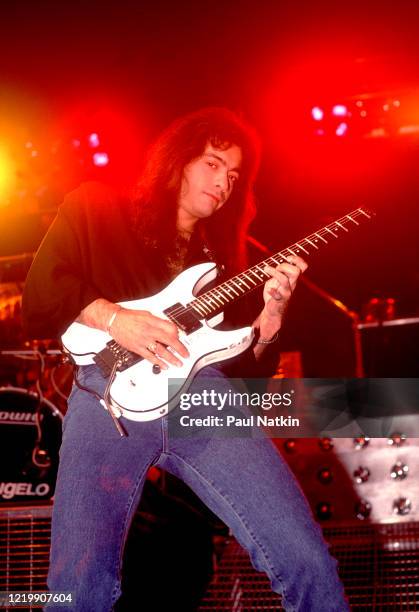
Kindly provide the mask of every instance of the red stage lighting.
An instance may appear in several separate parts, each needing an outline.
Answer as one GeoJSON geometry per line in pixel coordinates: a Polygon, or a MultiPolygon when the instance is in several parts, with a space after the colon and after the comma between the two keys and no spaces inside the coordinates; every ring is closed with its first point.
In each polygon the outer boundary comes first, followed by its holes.
{"type": "Polygon", "coordinates": [[[324,117],[324,112],[321,108],[316,106],[317,107],[313,107],[311,113],[314,120],[319,121],[323,119],[324,117]]]}
{"type": "Polygon", "coordinates": [[[332,110],[332,114],[337,117],[344,117],[348,115],[348,109],[345,105],[341,104],[337,104],[333,106],[332,110]]]}
{"type": "Polygon", "coordinates": [[[100,142],[99,137],[97,133],[91,133],[90,135],[89,133],[88,139],[89,145],[94,148],[99,146],[100,144],[100,142]]]}
{"type": "Polygon", "coordinates": [[[107,166],[109,163],[109,157],[107,153],[105,152],[96,152],[98,153],[94,153],[92,158],[95,166],[102,167],[107,166]]]}
{"type": "Polygon", "coordinates": [[[348,128],[348,124],[344,122],[341,122],[336,129],[336,132],[335,132],[337,136],[344,136],[347,132],[348,128]]]}

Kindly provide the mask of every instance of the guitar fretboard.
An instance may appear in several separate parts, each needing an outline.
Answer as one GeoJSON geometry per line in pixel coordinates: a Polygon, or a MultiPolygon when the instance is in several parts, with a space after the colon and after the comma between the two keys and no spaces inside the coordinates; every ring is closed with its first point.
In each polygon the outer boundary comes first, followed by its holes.
{"type": "Polygon", "coordinates": [[[296,243],[264,260],[206,292],[188,304],[186,308],[191,308],[202,318],[210,317],[222,310],[224,306],[237,300],[266,282],[271,276],[263,269],[267,266],[274,267],[279,264],[286,262],[286,258],[292,255],[306,256],[351,230],[360,225],[363,220],[368,220],[372,218],[371,212],[361,207],[344,216],[330,224],[309,235],[296,243]]]}

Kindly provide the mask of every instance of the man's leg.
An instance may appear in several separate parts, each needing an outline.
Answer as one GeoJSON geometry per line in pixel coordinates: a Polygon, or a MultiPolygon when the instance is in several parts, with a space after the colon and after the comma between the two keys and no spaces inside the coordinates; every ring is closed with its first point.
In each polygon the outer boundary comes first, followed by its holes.
{"type": "MultiPolygon", "coordinates": [[[[137,507],[148,468],[158,457],[162,449],[161,421],[141,424],[128,422],[129,436],[121,439],[111,418],[92,395],[74,388],[69,403],[69,410],[65,417],[62,447],[60,451],[60,463],[54,502],[52,525],[52,542],[48,586],[51,591],[71,591],[73,595],[73,610],[80,612],[109,612],[120,595],[120,573],[124,544],[129,526],[137,507]]],[[[85,385],[102,392],[103,380],[94,368],[82,379],[85,385]]]]}
{"type": "MultiPolygon", "coordinates": [[[[349,609],[336,569],[336,560],[330,556],[320,528],[314,520],[307,502],[290,469],[271,441],[267,438],[257,439],[238,437],[195,437],[181,438],[171,434],[167,453],[161,457],[161,466],[186,482],[200,497],[231,529],[237,539],[248,551],[255,568],[266,572],[271,582],[273,590],[281,594],[287,610],[322,612],[345,611],[349,609]]],[[[231,387],[229,381],[225,379],[216,382],[218,392],[227,392],[231,387]]],[[[192,391],[199,392],[200,381],[199,376],[194,381],[192,391]]]]}

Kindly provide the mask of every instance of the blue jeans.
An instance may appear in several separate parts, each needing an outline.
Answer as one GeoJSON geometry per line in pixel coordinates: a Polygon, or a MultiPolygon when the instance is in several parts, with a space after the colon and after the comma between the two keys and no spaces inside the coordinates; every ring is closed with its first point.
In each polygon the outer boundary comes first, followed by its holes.
{"type": "MultiPolygon", "coordinates": [[[[51,559],[48,585],[51,591],[72,591],[75,612],[110,612],[120,595],[121,569],[124,545],[131,521],[138,505],[148,469],[152,465],[157,465],[183,480],[230,528],[238,541],[249,553],[253,566],[258,570],[266,572],[274,591],[282,595],[285,610],[316,612],[349,611],[336,570],[336,561],[331,557],[319,527],[314,521],[305,498],[287,465],[269,439],[202,437],[178,438],[169,435],[168,417],[155,421],[138,423],[121,419],[129,435],[121,439],[110,417],[93,395],[73,387],[64,421],[60,463],[53,510],[51,559]]],[[[94,365],[82,368],[81,379],[84,385],[102,394],[106,383],[94,365]]],[[[231,387],[228,378],[217,381],[217,388],[226,391],[231,387]]],[[[220,376],[220,372],[213,368],[204,368],[205,377],[220,376]]],[[[193,381],[193,391],[199,390],[200,374],[193,381]]],[[[162,573],[162,583],[166,568],[162,558],[162,566],[155,570],[162,573]]]]}

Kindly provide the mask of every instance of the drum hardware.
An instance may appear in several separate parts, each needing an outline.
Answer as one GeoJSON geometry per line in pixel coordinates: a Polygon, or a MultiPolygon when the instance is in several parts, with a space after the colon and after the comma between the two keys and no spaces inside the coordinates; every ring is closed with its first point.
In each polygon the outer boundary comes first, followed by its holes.
{"type": "MultiPolygon", "coordinates": [[[[73,366],[70,359],[59,348],[46,348],[54,343],[47,341],[34,341],[26,343],[27,348],[12,348],[5,350],[0,350],[0,356],[11,359],[16,359],[35,364],[37,367],[20,370],[17,386],[35,390],[41,397],[45,397],[53,402],[58,402],[62,408],[62,412],[66,412],[66,403],[71,387],[73,375],[73,366]]],[[[7,383],[3,380],[3,385],[7,383]]]]}
{"type": "Polygon", "coordinates": [[[51,499],[55,488],[55,480],[58,467],[58,453],[61,441],[61,433],[63,416],[58,407],[40,393],[21,388],[8,386],[0,389],[0,503],[32,503],[51,499]]]}
{"type": "MultiPolygon", "coordinates": [[[[43,342],[35,341],[27,344],[27,348],[14,348],[0,351],[0,356],[34,363],[37,367],[31,367],[24,376],[25,388],[8,385],[0,388],[0,440],[3,426],[3,433],[10,430],[10,426],[30,427],[32,432],[26,445],[18,443],[25,455],[25,462],[21,461],[19,457],[15,457],[16,464],[20,466],[20,473],[14,475],[17,495],[30,496],[36,488],[30,494],[30,482],[22,483],[22,479],[44,480],[50,473],[55,472],[58,464],[58,447],[54,443],[51,451],[51,434],[61,441],[61,424],[57,427],[57,420],[61,421],[66,409],[66,401],[70,387],[72,377],[68,368],[62,373],[60,369],[62,365],[68,364],[68,359],[59,349],[48,348],[50,341],[43,342]],[[53,421],[45,416],[46,409],[54,417],[53,421]],[[18,410],[10,410],[8,404],[9,400],[14,408],[17,404],[18,410]],[[51,422],[54,431],[50,432],[51,422]],[[6,403],[3,411],[2,404],[6,403]],[[28,404],[30,409],[26,410],[28,404]]],[[[0,464],[0,501],[10,495],[13,487],[2,472],[0,464]],[[2,479],[4,488],[7,484],[5,492],[1,493],[1,483],[2,479]]],[[[43,490],[41,486],[41,493],[45,490],[51,491],[56,480],[46,483],[43,490]]],[[[5,461],[10,463],[10,457],[5,457],[5,461]]],[[[7,439],[3,441],[7,449],[7,439]]]]}
{"type": "Polygon", "coordinates": [[[419,324],[419,317],[407,317],[403,318],[384,320],[379,320],[364,322],[359,324],[359,329],[366,329],[382,327],[390,327],[399,326],[412,325],[419,324]]]}

